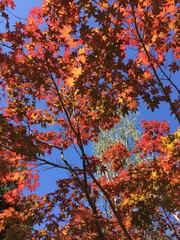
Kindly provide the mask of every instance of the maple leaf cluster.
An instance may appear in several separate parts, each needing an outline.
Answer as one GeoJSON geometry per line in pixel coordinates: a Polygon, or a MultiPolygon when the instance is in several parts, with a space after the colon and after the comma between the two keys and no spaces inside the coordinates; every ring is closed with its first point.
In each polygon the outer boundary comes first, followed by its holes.
{"type": "Polygon", "coordinates": [[[144,102],[151,111],[159,108],[161,103],[166,103],[169,107],[169,111],[180,123],[179,101],[178,97],[179,91],[176,75],[178,70],[179,47],[178,40],[179,29],[178,2],[171,0],[147,1],[141,0],[107,1],[81,0],[75,1],[51,0],[43,0],[41,7],[31,9],[25,21],[19,20],[12,26],[9,21],[10,17],[8,7],[15,8],[13,0],[2,0],[0,4],[1,17],[5,20],[5,28],[0,34],[0,91],[1,97],[0,118],[0,188],[6,188],[1,197],[7,205],[0,209],[0,232],[6,237],[22,239],[127,239],[168,239],[169,235],[173,239],[179,239],[177,230],[178,226],[179,148],[179,131],[170,134],[168,122],[142,121],[142,135],[131,150],[123,142],[119,141],[112,145],[99,157],[87,153],[87,146],[92,142],[97,142],[100,131],[110,129],[125,116],[140,109],[144,102]],[[39,185],[38,166],[56,167],[60,173],[69,173],[68,177],[60,178],[57,182],[57,188],[54,192],[39,196],[34,192],[39,185]],[[127,164],[137,152],[141,158],[137,164],[127,164]],[[73,149],[72,156],[67,160],[65,149],[73,149]],[[25,196],[24,189],[30,190],[30,194],[25,196]],[[58,151],[59,158],[54,157],[58,151]],[[110,178],[109,172],[114,172],[110,178]]]}

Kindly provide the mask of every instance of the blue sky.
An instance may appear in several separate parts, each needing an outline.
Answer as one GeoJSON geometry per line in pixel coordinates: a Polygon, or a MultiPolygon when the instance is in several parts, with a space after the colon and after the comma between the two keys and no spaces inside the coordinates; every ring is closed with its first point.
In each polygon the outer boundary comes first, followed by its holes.
{"type": "MultiPolygon", "coordinates": [[[[43,0],[22,0],[24,1],[20,0],[14,0],[14,1],[16,5],[16,7],[14,11],[10,11],[13,13],[18,17],[22,18],[26,18],[29,11],[32,7],[37,7],[35,6],[39,7],[41,5],[42,1],[43,0]]],[[[13,15],[12,18],[13,20],[13,15]]],[[[15,18],[14,19],[15,21],[15,18]]]]}
{"type": "MultiPolygon", "coordinates": [[[[176,131],[178,126],[177,122],[174,118],[174,116],[170,116],[169,106],[166,104],[161,104],[159,109],[155,110],[153,113],[149,110],[147,110],[146,104],[142,104],[139,110],[140,110],[140,115],[138,116],[138,120],[142,119],[149,120],[157,120],[159,121],[166,120],[170,123],[171,127],[171,131],[176,131]]],[[[41,168],[40,181],[40,186],[37,190],[36,192],[41,195],[47,192],[51,192],[52,191],[56,188],[55,183],[56,180],[63,177],[67,176],[65,172],[65,171],[58,169],[54,168],[50,169],[46,168],[41,168]]],[[[21,18],[26,18],[29,10],[33,7],[37,6],[41,6],[40,5],[42,1],[40,0],[15,0],[15,2],[16,6],[15,11],[10,10],[12,13],[21,18]]],[[[67,159],[74,159],[75,152],[72,148],[65,152],[67,159]]],[[[53,161],[55,161],[59,158],[58,153],[55,152],[52,157],[53,161]]],[[[15,16],[11,15],[11,21],[13,22],[18,21],[15,16]]],[[[180,74],[176,74],[174,77],[178,79],[180,76],[180,74]]],[[[88,146],[87,151],[89,152],[92,150],[88,146]]]]}

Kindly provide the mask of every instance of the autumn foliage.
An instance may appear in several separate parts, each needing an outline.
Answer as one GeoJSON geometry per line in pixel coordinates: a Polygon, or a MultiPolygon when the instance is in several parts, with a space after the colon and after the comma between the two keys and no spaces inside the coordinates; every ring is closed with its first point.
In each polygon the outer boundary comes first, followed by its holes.
{"type": "Polygon", "coordinates": [[[100,158],[87,153],[85,148],[92,142],[97,142],[100,129],[109,129],[120,120],[119,116],[125,116],[131,112],[136,112],[144,104],[152,111],[161,107],[161,103],[166,103],[169,114],[173,115],[177,122],[180,122],[177,75],[178,69],[179,47],[178,40],[180,23],[178,12],[179,3],[171,0],[114,0],[110,1],[80,0],[43,0],[41,7],[31,9],[26,19],[17,21],[12,25],[9,12],[16,6],[12,0],[1,0],[0,5],[1,18],[4,25],[0,37],[0,91],[1,95],[0,116],[0,186],[15,183],[14,187],[7,190],[2,197],[10,206],[0,210],[0,230],[9,239],[60,239],[64,240],[79,239],[134,239],[178,239],[178,215],[179,203],[178,199],[179,177],[179,130],[171,134],[167,121],[142,121],[142,134],[132,150],[128,149],[121,141],[108,148],[100,158]],[[68,172],[68,177],[60,177],[56,184],[57,190],[40,197],[34,192],[39,184],[38,167],[44,165],[59,168],[59,173],[68,172]],[[142,161],[136,164],[127,164],[128,159],[138,152],[142,161]],[[66,158],[66,150],[73,148],[72,159],[66,158]],[[106,178],[108,170],[116,173],[114,177],[106,178]],[[24,189],[30,190],[31,194],[25,196],[24,189]],[[101,205],[102,200],[106,202],[107,210],[101,205]],[[54,157],[56,151],[59,157],[54,157]],[[109,161],[111,166],[107,168],[109,161]]]}

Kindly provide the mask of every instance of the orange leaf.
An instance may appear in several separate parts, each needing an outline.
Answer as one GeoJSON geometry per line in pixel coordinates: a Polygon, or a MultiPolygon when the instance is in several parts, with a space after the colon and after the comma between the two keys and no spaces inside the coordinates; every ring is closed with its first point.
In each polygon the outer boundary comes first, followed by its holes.
{"type": "Polygon", "coordinates": [[[64,27],[60,30],[61,38],[65,38],[65,40],[70,40],[71,39],[70,32],[72,31],[72,27],[69,25],[67,26],[62,26],[64,27]]]}
{"type": "Polygon", "coordinates": [[[131,102],[129,104],[129,109],[132,110],[136,110],[138,105],[138,102],[135,100],[131,100],[131,102]]]}
{"type": "Polygon", "coordinates": [[[67,86],[71,88],[74,84],[74,78],[73,77],[70,77],[66,78],[65,82],[67,86]]]}

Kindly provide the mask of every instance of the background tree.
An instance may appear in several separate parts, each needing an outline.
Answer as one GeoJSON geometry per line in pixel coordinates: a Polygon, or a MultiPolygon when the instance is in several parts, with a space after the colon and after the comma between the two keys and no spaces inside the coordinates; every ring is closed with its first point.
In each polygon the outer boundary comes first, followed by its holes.
{"type": "MultiPolygon", "coordinates": [[[[131,156],[127,156],[124,160],[124,166],[126,170],[130,170],[133,166],[138,164],[143,161],[145,162],[153,160],[154,154],[151,152],[143,158],[141,152],[135,151],[134,152],[134,148],[139,140],[141,135],[138,129],[137,116],[133,114],[125,117],[121,117],[120,122],[114,125],[111,129],[107,130],[101,130],[98,137],[98,141],[93,144],[93,148],[95,152],[96,156],[97,156],[101,159],[107,158],[107,155],[110,151],[110,158],[106,159],[104,166],[106,170],[103,172],[98,170],[97,175],[100,179],[104,175],[106,178],[105,182],[110,182],[114,179],[119,175],[118,171],[113,169],[113,161],[115,157],[112,157],[112,148],[115,155],[119,152],[112,147],[120,142],[133,154],[131,156]]],[[[150,227],[144,230],[144,238],[149,239],[154,239],[155,236],[161,239],[161,235],[155,227],[150,227]]],[[[99,202],[99,203],[109,218],[111,217],[109,211],[109,207],[107,201],[102,197],[99,202]]],[[[117,195],[114,199],[115,203],[121,202],[122,199],[117,195]]],[[[167,230],[167,234],[163,235],[163,239],[171,239],[171,235],[169,235],[167,230]]],[[[179,222],[179,219],[176,220],[179,222]]],[[[170,218],[172,218],[172,214],[171,216],[170,218]]],[[[147,220],[148,222],[148,215],[147,220]]]]}
{"type": "MultiPolygon", "coordinates": [[[[100,130],[100,133],[99,133],[97,142],[94,142],[92,146],[93,150],[93,151],[97,157],[101,159],[105,154],[106,156],[106,151],[112,147],[117,143],[120,142],[131,152],[136,144],[141,135],[139,129],[138,131],[137,114],[131,114],[124,117],[120,116],[121,120],[110,129],[108,130],[100,130]]],[[[112,170],[113,160],[109,159],[108,160],[106,164],[104,164],[106,170],[103,174],[100,167],[100,171],[97,171],[97,176],[101,178],[104,174],[106,176],[107,180],[109,180],[116,177],[118,174],[117,172],[112,170]]],[[[140,153],[136,153],[131,156],[129,156],[125,159],[124,159],[127,170],[129,165],[138,163],[143,160],[140,157],[140,153]]],[[[106,200],[106,199],[101,198],[100,204],[102,204],[106,212],[107,215],[109,213],[108,208],[106,200]]],[[[115,198],[114,201],[117,201],[117,198],[115,198]]]]}
{"type": "Polygon", "coordinates": [[[43,0],[41,7],[32,9],[25,21],[17,21],[14,26],[10,26],[6,9],[8,5],[15,7],[12,0],[2,0],[0,7],[1,14],[6,21],[6,29],[0,34],[0,56],[1,62],[0,81],[4,103],[1,108],[3,119],[2,139],[8,139],[8,148],[2,152],[10,167],[27,167],[23,172],[14,171],[12,175],[5,172],[1,179],[5,183],[16,180],[18,185],[15,191],[11,191],[4,197],[9,201],[15,201],[25,211],[19,212],[12,208],[5,210],[0,214],[1,230],[10,222],[9,234],[14,233],[21,239],[73,239],[117,239],[165,239],[168,231],[172,238],[179,239],[177,231],[177,222],[171,218],[171,213],[177,212],[179,205],[177,192],[179,186],[178,145],[179,132],[170,134],[167,122],[144,121],[142,125],[143,131],[134,148],[130,150],[120,141],[108,148],[101,158],[87,154],[85,146],[98,139],[100,129],[104,130],[112,128],[119,120],[118,108],[123,116],[139,109],[143,101],[152,111],[160,107],[160,103],[165,102],[169,105],[170,111],[180,123],[179,114],[178,87],[174,77],[179,68],[178,61],[178,4],[171,0],[147,1],[93,1],[82,0],[56,1],[43,0]],[[38,184],[36,169],[40,164],[56,167],[60,172],[67,171],[69,175],[57,181],[57,190],[41,197],[33,193],[25,197],[22,193],[24,187],[34,191],[38,184]],[[144,159],[150,155],[154,157],[150,161],[142,161],[128,168],[124,160],[141,151],[140,158],[144,159]],[[107,172],[106,166],[109,161],[113,162],[110,170],[116,172],[116,176],[107,180],[105,176],[97,177],[97,171],[107,172]],[[110,217],[106,215],[98,204],[102,196],[108,202],[110,217]],[[65,150],[72,147],[76,150],[71,159],[67,159],[65,150]],[[54,156],[55,150],[61,156],[56,160],[54,156]],[[38,224],[40,228],[31,227],[38,224]]]}
{"type": "MultiPolygon", "coordinates": [[[[131,115],[125,117],[121,116],[120,117],[121,120],[110,129],[108,130],[100,130],[100,133],[99,133],[97,142],[94,142],[92,146],[93,147],[93,151],[97,157],[101,159],[102,158],[106,155],[107,150],[114,146],[116,144],[120,142],[131,152],[133,149],[141,134],[140,133],[138,129],[137,118],[136,120],[137,115],[133,114],[129,114],[131,115]]],[[[103,176],[107,177],[106,178],[106,181],[110,181],[118,175],[117,171],[112,170],[113,164],[113,160],[109,159],[108,160],[104,165],[106,171],[102,172],[101,167],[97,173],[97,177],[99,178],[103,176]]],[[[143,161],[142,160],[139,153],[136,153],[132,155],[134,156],[129,156],[125,159],[122,161],[125,161],[125,165],[128,170],[128,165],[139,163],[137,162],[143,161]]],[[[110,215],[108,203],[106,199],[105,200],[103,196],[99,200],[100,205],[103,209],[105,213],[108,217],[112,217],[110,215]]],[[[116,202],[120,199],[116,196],[113,201],[116,202]]]]}
{"type": "MultiPolygon", "coordinates": [[[[126,148],[130,151],[132,151],[136,143],[140,137],[141,135],[139,130],[139,125],[137,121],[137,114],[130,114],[124,117],[120,115],[120,121],[111,128],[112,129],[106,130],[101,130],[98,136],[98,141],[93,143],[93,148],[97,157],[102,158],[102,154],[106,152],[108,148],[112,146],[116,143],[118,142],[122,142],[126,148]]],[[[131,163],[135,163],[140,161],[138,153],[137,156],[133,156],[131,160],[130,158],[126,161],[127,165],[131,163]]]]}

